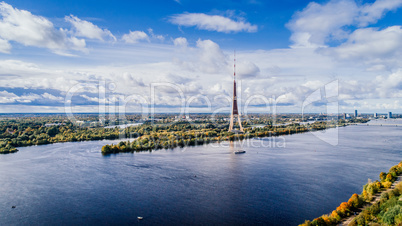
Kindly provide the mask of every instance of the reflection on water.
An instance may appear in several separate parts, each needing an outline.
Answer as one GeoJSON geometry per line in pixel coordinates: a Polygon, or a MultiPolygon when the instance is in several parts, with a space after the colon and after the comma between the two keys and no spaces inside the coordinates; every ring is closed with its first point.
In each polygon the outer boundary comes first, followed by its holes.
{"type": "Polygon", "coordinates": [[[402,160],[400,152],[402,127],[358,126],[339,127],[339,146],[331,146],[309,133],[284,136],[286,146],[268,145],[272,137],[253,141],[262,143],[265,147],[251,145],[245,141],[239,142],[227,142],[180,149],[102,156],[100,152],[101,146],[112,141],[100,141],[56,144],[21,148],[19,153],[7,155],[0,155],[0,209],[0,221],[1,225],[52,224],[225,224],[250,224],[295,225],[333,210],[340,202],[345,201],[355,192],[360,193],[363,184],[367,182],[367,178],[377,179],[379,172],[388,170],[392,166],[402,160]],[[236,155],[232,152],[239,149],[247,150],[246,154],[236,155]],[[136,216],[141,216],[145,219],[139,222],[136,216]]]}

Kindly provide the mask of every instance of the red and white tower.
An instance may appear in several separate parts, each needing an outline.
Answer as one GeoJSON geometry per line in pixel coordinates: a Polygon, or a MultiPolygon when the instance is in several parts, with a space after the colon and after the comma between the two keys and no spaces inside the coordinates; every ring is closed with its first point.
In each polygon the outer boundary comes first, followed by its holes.
{"type": "Polygon", "coordinates": [[[237,116],[238,120],[239,128],[240,126],[240,132],[243,132],[244,132],[241,122],[240,114],[238,110],[237,100],[236,89],[236,60],[235,51],[234,54],[234,79],[233,98],[233,103],[231,116],[229,128],[229,132],[239,132],[239,131],[233,129],[234,125],[235,116],[237,116]]]}

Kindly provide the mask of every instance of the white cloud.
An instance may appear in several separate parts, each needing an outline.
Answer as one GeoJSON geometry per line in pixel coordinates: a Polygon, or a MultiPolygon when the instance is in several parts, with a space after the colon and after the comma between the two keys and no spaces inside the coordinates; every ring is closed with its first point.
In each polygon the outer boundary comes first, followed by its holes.
{"type": "Polygon", "coordinates": [[[196,44],[196,45],[199,49],[199,58],[197,64],[199,64],[199,70],[209,73],[217,73],[225,69],[227,65],[227,63],[224,55],[218,44],[210,40],[203,40],[199,39],[196,44]]]}
{"type": "Polygon", "coordinates": [[[313,90],[320,89],[318,88],[324,87],[324,85],[321,81],[317,80],[313,80],[315,81],[309,81],[301,85],[307,87],[313,90]]]}
{"type": "Polygon", "coordinates": [[[31,72],[36,73],[40,72],[38,65],[17,60],[2,60],[4,61],[0,61],[0,68],[2,72],[2,73],[17,74],[21,73],[22,72],[24,73],[28,71],[31,72]]]}
{"type": "Polygon", "coordinates": [[[195,26],[199,29],[204,30],[215,31],[227,33],[234,32],[243,32],[241,31],[250,32],[256,32],[258,29],[257,25],[253,25],[249,23],[242,20],[238,21],[235,21],[229,18],[217,15],[208,15],[201,13],[186,13],[182,14],[175,15],[170,18],[170,22],[182,26],[195,26]]]}
{"type": "Polygon", "coordinates": [[[129,34],[125,34],[123,35],[122,40],[126,42],[127,43],[137,43],[142,40],[145,40],[149,42],[149,37],[145,32],[141,31],[130,31],[130,33],[129,34]]]}
{"type": "Polygon", "coordinates": [[[347,27],[350,25],[357,25],[363,27],[375,22],[379,19],[384,16],[385,12],[396,9],[402,6],[402,0],[378,0],[371,4],[367,4],[358,6],[354,0],[332,0],[327,3],[323,4],[312,2],[304,9],[294,15],[292,19],[286,26],[292,31],[291,40],[294,44],[291,47],[318,47],[326,46],[327,43],[332,40],[343,40],[348,38],[350,32],[347,27]]]}
{"type": "MultiPolygon", "coordinates": [[[[174,63],[182,69],[190,71],[198,71],[204,73],[213,74],[217,74],[223,72],[228,72],[228,63],[225,55],[220,48],[218,44],[210,40],[203,40],[199,39],[196,43],[196,48],[183,48],[182,55],[181,59],[174,57],[174,63]]],[[[179,38],[175,40],[175,45],[187,45],[187,40],[179,38]]]]}
{"type": "Polygon", "coordinates": [[[358,20],[360,26],[366,26],[370,24],[371,23],[376,23],[378,19],[382,18],[384,14],[388,11],[389,11],[393,10],[402,6],[402,0],[378,0],[371,4],[367,4],[363,6],[360,12],[360,16],[357,18],[357,22],[358,20]]]}
{"type": "Polygon", "coordinates": [[[6,40],[0,39],[0,52],[5,53],[10,53],[11,47],[10,43],[6,40]]]}
{"type": "Polygon", "coordinates": [[[260,72],[260,71],[259,67],[252,62],[251,62],[247,60],[238,61],[238,62],[236,66],[236,77],[237,75],[239,79],[246,79],[255,78],[260,72]]]}
{"type": "MultiPolygon", "coordinates": [[[[31,46],[47,48],[55,51],[68,50],[66,49],[84,50],[81,42],[78,46],[76,41],[67,36],[66,31],[62,29],[56,29],[50,21],[43,17],[34,15],[25,10],[19,10],[4,2],[0,2],[0,13],[1,17],[0,24],[0,37],[4,40],[18,42],[26,46],[31,46]]],[[[6,50],[11,48],[6,46],[6,50]]]]}
{"type": "Polygon", "coordinates": [[[130,73],[126,72],[124,73],[123,74],[123,79],[125,80],[126,84],[131,85],[135,87],[144,87],[145,85],[142,79],[140,78],[134,78],[130,73]]]}
{"type": "Polygon", "coordinates": [[[391,74],[387,77],[383,76],[378,76],[374,82],[376,83],[376,90],[382,98],[402,98],[402,69],[400,69],[396,72],[391,74]]]}
{"type": "Polygon", "coordinates": [[[11,103],[15,102],[15,98],[18,98],[18,96],[13,93],[10,93],[6,91],[0,91],[0,103],[11,103]]]}
{"type": "Polygon", "coordinates": [[[40,96],[44,97],[43,98],[55,101],[62,101],[65,99],[62,97],[55,96],[46,92],[40,96]]]}
{"type": "Polygon", "coordinates": [[[32,93],[19,96],[13,93],[12,93],[5,91],[0,91],[0,102],[1,104],[16,103],[30,103],[38,99],[42,99],[41,98],[40,96],[36,94],[32,94],[32,93]]]}
{"type": "Polygon", "coordinates": [[[333,0],[324,5],[312,2],[302,11],[295,14],[292,20],[286,25],[292,32],[291,41],[294,42],[294,47],[302,47],[321,46],[325,45],[327,38],[332,37],[336,39],[345,38],[345,33],[341,28],[346,25],[352,24],[357,13],[358,9],[355,2],[350,0],[345,0],[335,1],[333,0]]]}
{"type": "Polygon", "coordinates": [[[162,35],[158,35],[154,34],[153,30],[154,29],[150,28],[149,27],[148,32],[153,39],[156,39],[160,41],[164,41],[165,37],[162,35]]]}
{"type": "MultiPolygon", "coordinates": [[[[153,82],[168,82],[179,88],[187,98],[200,94],[208,97],[214,107],[225,106],[226,102],[222,99],[214,100],[215,95],[230,95],[232,91],[233,60],[231,51],[225,52],[215,43],[209,40],[199,40],[195,48],[188,47],[182,51],[174,51],[174,47],[163,49],[166,53],[160,53],[161,58],[156,59],[154,63],[138,63],[114,61],[120,65],[108,65],[85,67],[73,65],[58,68],[58,70],[44,69],[40,65],[14,61],[0,62],[0,71],[10,74],[18,74],[23,77],[11,77],[3,82],[3,86],[10,87],[50,88],[66,92],[77,83],[98,84],[98,80],[106,82],[106,88],[112,81],[116,86],[117,96],[121,94],[127,96],[134,94],[138,94],[149,100],[149,85],[153,82]],[[169,61],[176,54],[182,54],[186,64],[175,64],[169,61]]],[[[340,64],[329,61],[330,57],[321,55],[310,49],[299,48],[282,50],[237,52],[238,91],[244,90],[242,104],[248,96],[260,94],[268,98],[274,95],[281,104],[286,104],[277,112],[286,111],[299,112],[302,101],[308,94],[337,78],[340,79],[339,99],[347,103],[346,108],[353,102],[370,98],[379,101],[402,96],[401,89],[401,73],[387,73],[383,71],[367,72],[363,70],[352,61],[347,65],[343,64],[341,69],[340,64]],[[260,76],[254,76],[253,79],[240,78],[241,70],[252,71],[253,67],[248,65],[255,65],[260,71],[260,76]],[[278,68],[272,78],[271,72],[274,67],[278,68]],[[384,75],[376,79],[375,76],[382,73],[384,75]],[[359,72],[361,76],[355,76],[359,72]],[[349,80],[353,76],[354,81],[349,80]]],[[[167,105],[181,105],[177,90],[161,87],[156,90],[156,104],[167,105]]],[[[53,97],[47,94],[43,94],[29,98],[30,94],[25,97],[12,97],[14,102],[8,101],[9,104],[26,104],[32,105],[36,100],[42,102],[49,100],[49,106],[61,97],[53,97]]],[[[100,101],[94,89],[91,95],[84,93],[76,94],[91,103],[100,101]]],[[[111,95],[107,94],[106,99],[107,104],[116,102],[111,95]]],[[[130,53],[135,52],[135,44],[125,51],[130,53]]],[[[7,104],[4,94],[0,102],[7,104]]],[[[192,105],[202,105],[201,101],[195,101],[192,105]]],[[[110,53],[103,53],[110,57],[115,55],[110,53]]],[[[171,108],[173,112],[179,108],[171,108]]],[[[252,104],[264,103],[260,101],[252,104]]]]}
{"type": "Polygon", "coordinates": [[[345,59],[356,58],[376,58],[380,57],[393,56],[397,53],[402,53],[402,30],[401,26],[393,26],[382,30],[379,30],[375,28],[370,28],[358,29],[353,32],[345,43],[333,49],[337,55],[341,58],[345,59]]]}
{"type": "Polygon", "coordinates": [[[75,30],[75,35],[79,37],[83,37],[93,39],[97,39],[103,41],[104,41],[104,38],[110,38],[116,41],[115,37],[110,31],[106,29],[102,29],[92,23],[88,21],[82,20],[77,17],[73,15],[69,15],[71,16],[66,16],[65,19],[66,21],[71,23],[73,26],[75,30]]]}
{"type": "Polygon", "coordinates": [[[84,94],[80,95],[80,97],[82,97],[86,99],[87,100],[95,102],[99,102],[100,99],[97,97],[90,97],[84,94]]]}
{"type": "Polygon", "coordinates": [[[179,37],[175,39],[174,40],[173,42],[175,46],[186,47],[188,46],[188,42],[186,38],[182,37],[179,37]]]}

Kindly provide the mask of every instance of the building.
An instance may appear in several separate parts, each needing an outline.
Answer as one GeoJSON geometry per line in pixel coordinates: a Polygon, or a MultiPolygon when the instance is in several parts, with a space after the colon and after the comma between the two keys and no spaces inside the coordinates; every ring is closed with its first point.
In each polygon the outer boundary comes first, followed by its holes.
{"type": "Polygon", "coordinates": [[[391,119],[392,117],[392,112],[388,112],[388,118],[391,119]]]}
{"type": "Polygon", "coordinates": [[[357,117],[358,115],[358,111],[356,109],[354,112],[354,117],[357,117]]]}
{"type": "Polygon", "coordinates": [[[374,113],[374,117],[377,118],[378,117],[378,113],[374,113]]]}

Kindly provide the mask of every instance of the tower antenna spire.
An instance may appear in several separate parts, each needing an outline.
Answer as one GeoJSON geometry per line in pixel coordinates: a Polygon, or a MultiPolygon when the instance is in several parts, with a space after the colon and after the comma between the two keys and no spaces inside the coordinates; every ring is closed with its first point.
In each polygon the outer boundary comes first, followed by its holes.
{"type": "Polygon", "coordinates": [[[237,100],[236,87],[236,52],[234,49],[234,74],[233,93],[233,102],[231,116],[229,128],[229,132],[243,133],[244,131],[241,122],[240,114],[238,110],[237,100]],[[234,127],[234,121],[235,116],[237,116],[240,129],[241,130],[235,130],[234,127]]]}
{"type": "Polygon", "coordinates": [[[234,50],[234,80],[236,77],[236,50],[234,50]]]}

